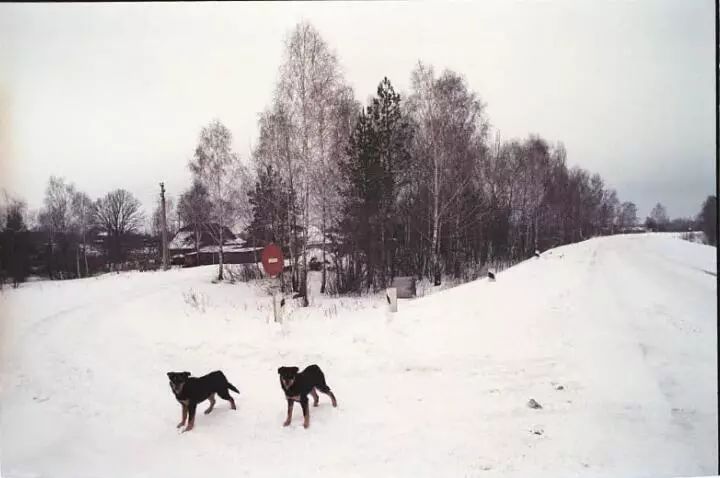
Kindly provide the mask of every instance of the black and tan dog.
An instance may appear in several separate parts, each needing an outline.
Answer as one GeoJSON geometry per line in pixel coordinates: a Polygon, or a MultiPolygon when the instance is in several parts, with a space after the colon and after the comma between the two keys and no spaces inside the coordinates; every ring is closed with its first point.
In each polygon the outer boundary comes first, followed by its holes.
{"type": "Polygon", "coordinates": [[[294,402],[300,402],[303,411],[304,421],[303,425],[306,429],[309,425],[309,418],[310,420],[307,394],[312,394],[314,401],[314,406],[318,406],[318,399],[317,390],[329,396],[331,399],[333,407],[337,406],[336,398],[326,383],[324,375],[321,369],[316,365],[310,365],[301,372],[298,367],[282,367],[278,368],[281,386],[285,394],[287,401],[287,418],[282,426],[289,426],[291,421],[294,402]]]}
{"type": "Polygon", "coordinates": [[[210,400],[210,407],[203,413],[208,414],[212,411],[215,404],[215,394],[230,402],[232,410],[236,409],[235,403],[228,390],[239,393],[238,389],[230,383],[221,371],[215,371],[201,377],[191,377],[189,372],[168,372],[167,375],[170,380],[170,386],[176,398],[182,407],[182,421],[178,424],[177,428],[184,426],[189,417],[187,425],[183,432],[189,431],[193,428],[196,408],[199,403],[206,400],[210,400]]]}

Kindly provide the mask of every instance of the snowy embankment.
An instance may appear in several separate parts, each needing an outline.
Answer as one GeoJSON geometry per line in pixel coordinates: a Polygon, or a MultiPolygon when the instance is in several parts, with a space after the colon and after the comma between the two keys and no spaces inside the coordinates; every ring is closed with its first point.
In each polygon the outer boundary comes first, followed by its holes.
{"type": "Polygon", "coordinates": [[[0,460],[3,477],[302,476],[686,476],[717,473],[716,249],[664,235],[631,235],[595,239],[551,251],[499,274],[497,282],[477,281],[413,301],[401,301],[398,314],[386,313],[384,297],[317,299],[310,308],[293,310],[282,327],[269,322],[271,301],[259,287],[247,284],[210,284],[214,268],[124,274],[64,282],[38,282],[1,293],[0,460]],[[221,399],[211,415],[198,414],[194,431],[179,435],[180,407],[171,395],[165,372],[187,370],[197,375],[221,368],[241,392],[234,412],[221,399]],[[319,363],[339,401],[335,410],[321,394],[319,408],[311,408],[311,428],[304,430],[298,405],[291,428],[282,428],[286,408],[276,374],[277,366],[319,363]],[[527,407],[531,397],[542,405],[542,410],[527,407]]]}

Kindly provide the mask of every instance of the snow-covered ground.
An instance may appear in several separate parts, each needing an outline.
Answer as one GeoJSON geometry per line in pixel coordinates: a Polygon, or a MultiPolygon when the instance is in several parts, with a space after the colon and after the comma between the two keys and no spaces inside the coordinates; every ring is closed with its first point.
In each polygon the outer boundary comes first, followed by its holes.
{"type": "Polygon", "coordinates": [[[259,286],[246,284],[210,284],[215,268],[130,273],[64,282],[37,282],[1,292],[0,458],[3,477],[51,477],[424,476],[604,476],[663,477],[717,473],[716,249],[665,235],[649,234],[600,238],[553,250],[499,274],[497,282],[477,281],[401,304],[398,314],[387,313],[383,296],[360,298],[315,298],[310,309],[293,309],[282,326],[269,322],[271,302],[259,286]],[[241,392],[234,412],[220,399],[211,415],[198,414],[194,431],[179,434],[180,408],[170,392],[165,372],[187,370],[197,375],[221,368],[241,392]],[[276,374],[278,365],[303,365],[320,364],[339,401],[335,409],[322,394],[319,408],[311,408],[311,427],[305,431],[298,406],[291,427],[282,428],[286,407],[276,374]],[[531,397],[542,405],[542,410],[527,407],[531,397]]]}

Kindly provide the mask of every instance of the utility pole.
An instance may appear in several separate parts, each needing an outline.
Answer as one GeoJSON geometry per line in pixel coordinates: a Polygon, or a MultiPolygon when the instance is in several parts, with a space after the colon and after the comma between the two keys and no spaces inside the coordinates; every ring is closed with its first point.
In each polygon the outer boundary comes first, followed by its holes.
{"type": "Polygon", "coordinates": [[[160,182],[161,194],[161,209],[162,243],[162,258],[163,270],[169,270],[169,256],[168,249],[167,232],[166,217],[165,194],[164,183],[160,182]]]}

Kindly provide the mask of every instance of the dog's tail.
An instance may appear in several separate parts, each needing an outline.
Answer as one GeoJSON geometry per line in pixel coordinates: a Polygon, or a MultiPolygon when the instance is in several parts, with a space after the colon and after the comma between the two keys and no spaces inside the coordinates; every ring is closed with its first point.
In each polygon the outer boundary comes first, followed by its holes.
{"type": "Polygon", "coordinates": [[[240,393],[238,389],[233,385],[229,382],[228,383],[228,388],[233,391],[239,394],[240,393]]]}

